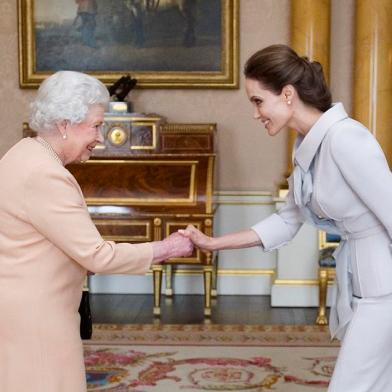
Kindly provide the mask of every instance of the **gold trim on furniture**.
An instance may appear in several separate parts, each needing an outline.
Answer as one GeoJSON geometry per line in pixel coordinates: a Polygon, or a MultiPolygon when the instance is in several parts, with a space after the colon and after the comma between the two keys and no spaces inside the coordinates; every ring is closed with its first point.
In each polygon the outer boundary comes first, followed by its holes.
{"type": "Polygon", "coordinates": [[[136,117],[127,113],[129,115],[118,116],[111,114],[113,113],[107,112],[109,113],[105,113],[105,122],[113,122],[115,121],[123,123],[128,122],[132,123],[135,122],[141,122],[139,121],[151,123],[149,122],[154,122],[162,120],[162,117],[157,117],[159,116],[153,117],[148,116],[144,117],[140,116],[141,117],[136,117]]]}
{"type": "MultiPolygon", "coordinates": [[[[130,148],[132,150],[152,150],[156,149],[157,143],[157,127],[155,121],[154,123],[146,121],[137,121],[133,120],[131,127],[131,132],[132,134],[132,129],[136,127],[151,127],[152,137],[152,144],[150,145],[131,145],[130,148]]],[[[131,139],[132,141],[132,136],[131,139]]]]}
{"type": "Polygon", "coordinates": [[[198,164],[198,161],[178,161],[148,160],[138,161],[116,160],[100,160],[90,160],[85,163],[86,165],[107,164],[119,163],[129,165],[167,165],[180,166],[189,165],[191,169],[190,177],[189,198],[146,198],[142,199],[138,198],[126,198],[86,197],[86,203],[89,205],[103,205],[107,204],[116,205],[170,205],[174,204],[181,205],[197,205],[196,194],[196,168],[198,164]]]}
{"type": "Polygon", "coordinates": [[[336,272],[334,267],[319,267],[319,304],[318,315],[316,320],[316,324],[321,325],[327,325],[328,321],[326,315],[326,309],[327,289],[328,285],[335,279],[336,272]]]}
{"type": "Polygon", "coordinates": [[[327,234],[325,231],[319,230],[318,235],[319,233],[319,249],[321,250],[328,247],[333,247],[335,248],[339,246],[339,243],[335,242],[329,242],[326,240],[326,236],[327,234]]]}
{"type": "Polygon", "coordinates": [[[83,291],[88,292],[89,292],[89,277],[87,276],[86,275],[83,286],[83,291]]]}
{"type": "Polygon", "coordinates": [[[272,276],[276,273],[275,269],[223,269],[218,269],[218,275],[227,276],[249,276],[264,275],[268,275],[272,276]]]}
{"type": "Polygon", "coordinates": [[[124,129],[118,126],[115,126],[110,129],[108,133],[107,138],[109,142],[116,146],[120,146],[124,144],[127,140],[128,137],[126,131],[125,133],[124,129]]]}
{"type": "Polygon", "coordinates": [[[273,205],[276,203],[272,202],[248,202],[234,201],[230,201],[227,200],[223,201],[216,201],[215,203],[219,205],[273,205]]]}
{"type": "Polygon", "coordinates": [[[189,124],[177,123],[164,123],[161,128],[162,133],[180,133],[209,134],[216,130],[216,124],[207,123],[205,124],[195,124],[187,123],[189,124]]]}
{"type": "Polygon", "coordinates": [[[162,220],[159,218],[155,218],[153,222],[154,224],[154,241],[159,241],[162,239],[161,234],[161,230],[162,220]]]}
{"type": "Polygon", "coordinates": [[[127,102],[111,102],[110,106],[113,111],[122,112],[126,113],[128,109],[128,107],[127,102]]]}
{"type": "MultiPolygon", "coordinates": [[[[262,269],[234,270],[230,269],[218,269],[218,275],[221,276],[273,276],[276,270],[262,269]]],[[[173,274],[182,276],[196,275],[200,275],[200,273],[204,271],[200,268],[188,268],[190,269],[182,268],[177,268],[173,270],[173,274]]]]}
{"type": "Polygon", "coordinates": [[[154,295],[154,300],[153,315],[156,316],[160,316],[161,312],[160,305],[160,301],[162,286],[162,275],[163,269],[162,265],[153,265],[152,267],[153,275],[154,287],[153,291],[154,295]]]}
{"type": "Polygon", "coordinates": [[[145,237],[141,236],[125,236],[120,235],[112,236],[102,235],[102,238],[107,241],[122,242],[128,242],[142,241],[144,242],[149,241],[151,240],[146,240],[145,237]]]}
{"type": "Polygon", "coordinates": [[[209,317],[211,316],[211,299],[212,279],[213,267],[210,265],[208,265],[203,267],[203,277],[205,293],[204,298],[204,316],[209,317]]]}
{"type": "Polygon", "coordinates": [[[294,286],[298,286],[296,285],[303,286],[318,286],[319,282],[317,279],[277,279],[272,283],[275,285],[294,286]]]}
{"type": "MultiPolygon", "coordinates": [[[[128,69],[117,71],[112,69],[89,72],[106,84],[113,83],[126,73],[131,73],[138,81],[138,87],[145,88],[238,88],[239,74],[239,0],[221,0],[221,26],[221,68],[217,71],[137,71],[128,69]]],[[[36,57],[34,19],[34,0],[18,0],[19,60],[19,83],[22,88],[36,88],[46,78],[55,71],[37,71],[36,62],[36,57]]]]}
{"type": "Polygon", "coordinates": [[[165,289],[165,296],[167,297],[171,297],[173,296],[172,279],[172,275],[173,265],[171,264],[166,264],[165,267],[165,280],[166,284],[165,289]]]}
{"type": "Polygon", "coordinates": [[[214,204],[219,205],[250,205],[248,206],[257,205],[275,205],[276,201],[275,199],[272,199],[272,192],[254,191],[215,191],[213,195],[214,195],[214,204]]]}
{"type": "Polygon", "coordinates": [[[210,214],[211,212],[212,214],[213,202],[213,191],[212,186],[213,180],[212,182],[213,177],[214,167],[214,157],[209,157],[208,159],[208,163],[206,189],[206,213],[210,214]]]}
{"type": "Polygon", "coordinates": [[[282,201],[287,197],[288,193],[288,189],[279,189],[278,196],[279,199],[282,199],[282,201]]]}
{"type": "MultiPolygon", "coordinates": [[[[319,277],[318,281],[319,289],[319,304],[318,315],[316,320],[316,324],[321,325],[327,325],[328,321],[326,317],[326,304],[327,290],[328,284],[332,284],[335,277],[335,267],[319,267],[319,277]]],[[[327,248],[337,248],[340,244],[337,242],[331,242],[327,241],[327,234],[325,231],[319,230],[319,250],[327,248]]]]}
{"type": "Polygon", "coordinates": [[[213,193],[217,196],[271,196],[273,195],[272,192],[262,191],[216,191],[213,193]]]}
{"type": "Polygon", "coordinates": [[[102,226],[113,226],[111,225],[120,226],[144,226],[146,230],[146,234],[144,236],[140,235],[134,235],[130,236],[122,235],[112,236],[102,235],[102,238],[109,241],[121,241],[126,242],[139,241],[143,241],[147,242],[152,240],[151,235],[150,227],[150,222],[146,221],[130,220],[116,220],[104,219],[106,220],[93,219],[93,222],[97,227],[102,226]]]}

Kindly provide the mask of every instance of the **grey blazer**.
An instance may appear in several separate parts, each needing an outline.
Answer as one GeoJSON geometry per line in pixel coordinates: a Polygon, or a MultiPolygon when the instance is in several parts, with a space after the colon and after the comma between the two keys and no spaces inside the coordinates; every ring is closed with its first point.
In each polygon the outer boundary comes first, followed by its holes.
{"type": "Polygon", "coordinates": [[[343,239],[342,243],[335,254],[337,261],[337,282],[339,295],[334,300],[335,312],[331,312],[331,332],[339,337],[339,329],[343,334],[346,325],[351,318],[351,295],[362,297],[382,296],[392,292],[392,256],[390,247],[392,235],[392,176],[382,149],[372,134],[360,123],[348,117],[342,104],[338,103],[322,115],[305,137],[298,137],[294,152],[294,171],[289,180],[289,191],[285,205],[279,211],[252,227],[261,239],[264,250],[269,251],[281,247],[292,239],[306,220],[320,228],[341,234],[343,239]],[[342,307],[346,307],[345,311],[339,312],[342,307]],[[339,301],[346,302],[343,306],[339,301]]]}

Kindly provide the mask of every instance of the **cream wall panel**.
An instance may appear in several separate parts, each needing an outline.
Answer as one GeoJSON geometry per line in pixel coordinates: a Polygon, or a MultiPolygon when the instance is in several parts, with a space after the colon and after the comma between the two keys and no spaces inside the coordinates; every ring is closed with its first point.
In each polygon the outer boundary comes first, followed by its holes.
{"type": "MultiPolygon", "coordinates": [[[[319,289],[317,283],[313,284],[304,284],[276,285],[272,287],[271,294],[271,307],[318,307],[319,289]]],[[[331,306],[332,300],[332,293],[333,287],[330,285],[327,292],[327,307],[331,306]]]]}
{"type": "MultiPolygon", "coordinates": [[[[275,206],[271,195],[255,195],[251,196],[239,195],[230,196],[226,195],[219,195],[217,199],[218,207],[214,227],[215,235],[221,235],[246,229],[265,218],[275,211],[275,206]]],[[[276,253],[273,252],[269,253],[263,252],[259,246],[253,248],[222,251],[219,252],[219,268],[226,269],[245,269],[249,268],[258,269],[268,269],[275,268],[276,264],[276,253]]]]}
{"type": "Polygon", "coordinates": [[[318,266],[317,262],[318,258],[318,230],[312,226],[304,224],[295,238],[291,243],[281,248],[278,253],[277,261],[280,275],[276,276],[280,279],[316,279],[318,272],[318,266]]]}
{"type": "Polygon", "coordinates": [[[271,296],[271,307],[314,307],[318,306],[318,287],[315,285],[300,285],[285,285],[273,286],[271,296]]]}
{"type": "MultiPolygon", "coordinates": [[[[152,275],[141,276],[121,275],[96,275],[89,278],[89,288],[91,293],[120,294],[153,294],[153,280],[152,275]]],[[[163,287],[164,285],[164,279],[163,281],[163,287]]]]}
{"type": "Polygon", "coordinates": [[[318,272],[318,266],[317,262],[318,258],[318,230],[312,226],[307,224],[304,224],[296,236],[294,240],[287,245],[279,249],[277,257],[277,266],[278,268],[277,279],[316,279],[318,272]]]}
{"type": "MultiPolygon", "coordinates": [[[[287,245],[277,250],[277,263],[276,270],[271,289],[271,306],[316,306],[318,303],[318,284],[317,280],[318,274],[318,253],[319,243],[318,230],[310,225],[304,224],[299,231],[294,239],[287,245]]],[[[277,201],[276,208],[278,209],[282,207],[283,201],[277,201]]]]}

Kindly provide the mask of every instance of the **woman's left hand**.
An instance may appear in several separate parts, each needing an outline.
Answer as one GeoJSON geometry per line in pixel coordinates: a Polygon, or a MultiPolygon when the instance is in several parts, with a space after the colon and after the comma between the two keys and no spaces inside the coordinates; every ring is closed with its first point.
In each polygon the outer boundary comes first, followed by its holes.
{"type": "Polygon", "coordinates": [[[206,235],[192,225],[188,225],[186,229],[184,230],[178,230],[179,233],[185,237],[190,239],[193,243],[196,246],[202,250],[206,251],[210,251],[214,250],[213,245],[213,238],[206,235]]]}

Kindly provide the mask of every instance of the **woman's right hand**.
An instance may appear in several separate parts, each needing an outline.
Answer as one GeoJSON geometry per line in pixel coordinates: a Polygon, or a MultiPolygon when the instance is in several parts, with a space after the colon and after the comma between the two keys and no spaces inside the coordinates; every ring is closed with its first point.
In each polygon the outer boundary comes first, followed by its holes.
{"type": "Polygon", "coordinates": [[[152,242],[153,250],[153,264],[158,263],[173,257],[179,257],[188,256],[192,255],[193,251],[193,246],[192,241],[184,236],[177,233],[173,233],[161,241],[152,242]]]}
{"type": "Polygon", "coordinates": [[[214,250],[213,245],[213,238],[206,235],[192,225],[188,225],[185,230],[178,230],[179,233],[185,237],[190,239],[193,243],[196,246],[202,250],[207,251],[212,251],[214,250]]]}

